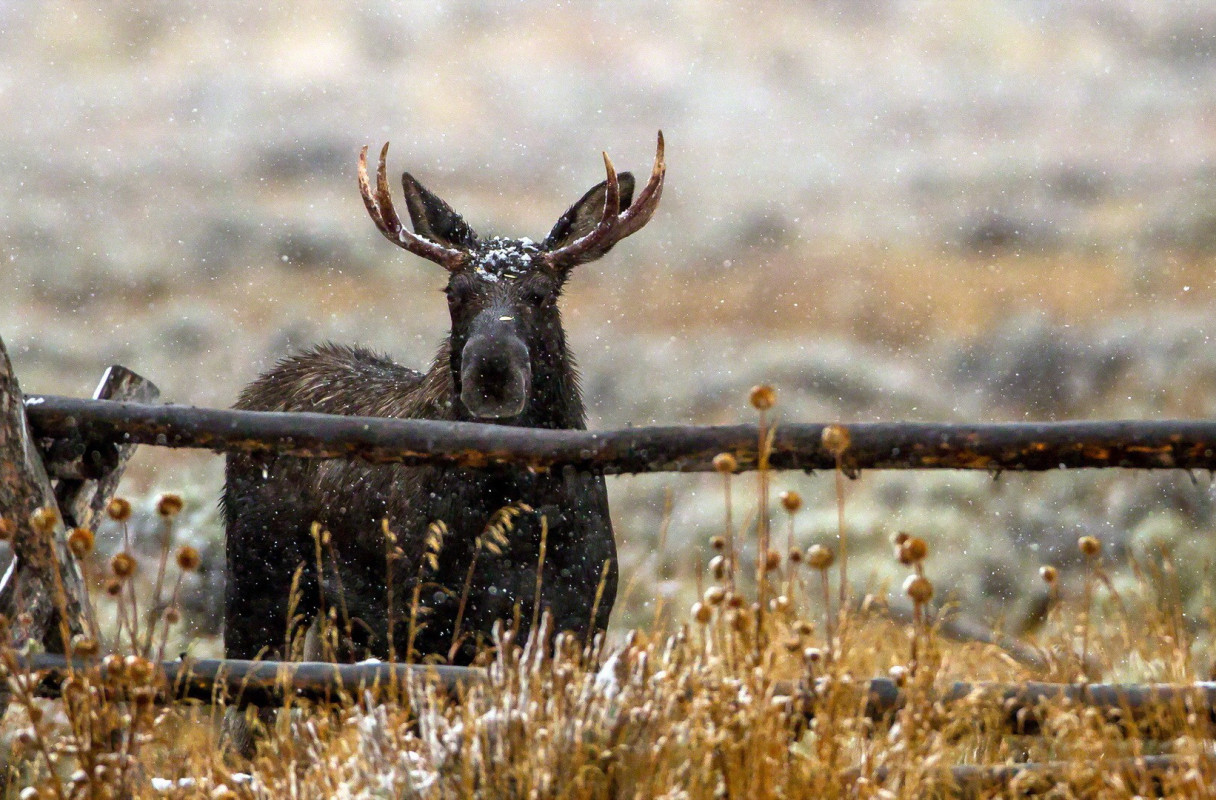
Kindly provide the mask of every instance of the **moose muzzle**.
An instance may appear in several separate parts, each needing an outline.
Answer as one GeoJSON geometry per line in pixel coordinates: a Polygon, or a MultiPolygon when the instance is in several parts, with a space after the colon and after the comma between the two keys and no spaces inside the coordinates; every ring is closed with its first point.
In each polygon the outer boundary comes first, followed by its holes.
{"type": "Polygon", "coordinates": [[[504,325],[480,332],[469,339],[463,348],[461,363],[461,402],[474,417],[482,419],[500,419],[518,416],[524,409],[531,389],[531,371],[529,353],[526,345],[516,334],[512,327],[504,325]]]}

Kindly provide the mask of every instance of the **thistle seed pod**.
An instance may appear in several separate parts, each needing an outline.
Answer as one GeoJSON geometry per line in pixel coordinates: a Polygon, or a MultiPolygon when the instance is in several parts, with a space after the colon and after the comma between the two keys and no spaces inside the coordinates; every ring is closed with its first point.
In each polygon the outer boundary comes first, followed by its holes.
{"type": "Polygon", "coordinates": [[[816,544],[807,550],[806,555],[808,564],[813,568],[817,570],[825,570],[831,567],[834,562],[834,554],[831,549],[823,545],[816,544]]]}
{"type": "Polygon", "coordinates": [[[776,398],[774,389],[770,386],[766,385],[757,385],[750,390],[749,397],[749,402],[755,409],[763,411],[770,409],[775,405],[776,398]]]}

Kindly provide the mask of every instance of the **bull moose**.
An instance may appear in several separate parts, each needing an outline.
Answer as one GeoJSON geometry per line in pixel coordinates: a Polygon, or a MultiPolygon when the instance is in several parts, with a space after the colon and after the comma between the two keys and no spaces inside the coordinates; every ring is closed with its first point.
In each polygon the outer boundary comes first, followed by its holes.
{"type": "MultiPolygon", "coordinates": [[[[569,469],[537,471],[520,466],[410,466],[271,455],[230,454],[222,502],[227,531],[226,650],[228,658],[293,657],[289,627],[330,615],[339,633],[324,657],[434,658],[468,664],[500,619],[525,637],[537,611],[550,613],[554,630],[588,634],[605,629],[617,590],[616,552],[602,473],[569,469]]],[[[660,132],[651,176],[635,200],[632,174],[618,174],[605,153],[606,177],[565,212],[543,241],[480,236],[446,203],[405,172],[401,180],[413,232],[402,225],[389,191],[384,145],[374,188],[368,176],[366,146],[359,157],[359,185],[368,211],[380,232],[397,246],[446,268],[451,331],[424,374],[363,348],[327,343],[283,360],[243,390],[238,409],[478,422],[551,429],[584,429],[586,424],[574,360],[568,350],[557,301],[573,267],[597,259],[648,222],[660,201],[665,172],[663,138],[660,132]]]]}

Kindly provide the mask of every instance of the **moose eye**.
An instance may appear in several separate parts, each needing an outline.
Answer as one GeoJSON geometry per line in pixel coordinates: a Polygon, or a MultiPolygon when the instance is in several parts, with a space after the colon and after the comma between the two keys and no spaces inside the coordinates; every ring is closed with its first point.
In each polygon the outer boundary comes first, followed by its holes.
{"type": "Polygon", "coordinates": [[[520,286],[519,298],[531,308],[538,309],[553,302],[554,296],[553,287],[546,281],[533,280],[520,286]]]}

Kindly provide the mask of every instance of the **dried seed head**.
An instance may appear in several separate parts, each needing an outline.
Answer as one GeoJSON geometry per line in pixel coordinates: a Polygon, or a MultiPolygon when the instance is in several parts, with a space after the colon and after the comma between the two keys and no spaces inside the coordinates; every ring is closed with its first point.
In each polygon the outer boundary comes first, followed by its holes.
{"type": "Polygon", "coordinates": [[[732,453],[724,452],[715,456],[712,463],[715,470],[723,474],[730,474],[737,470],[738,464],[736,459],[732,453]]]}
{"type": "Polygon", "coordinates": [[[159,498],[157,505],[157,513],[161,516],[167,518],[173,517],[180,513],[184,506],[183,500],[179,495],[172,493],[166,493],[159,498]]]}
{"type": "Polygon", "coordinates": [[[164,617],[167,623],[171,625],[175,625],[181,620],[181,613],[177,606],[170,606],[165,611],[164,617]]]}
{"type": "Polygon", "coordinates": [[[127,673],[135,683],[144,683],[151,677],[153,670],[151,662],[146,659],[136,655],[127,655],[124,660],[124,665],[127,673]]]}
{"type": "Polygon", "coordinates": [[[695,602],[692,607],[692,614],[697,623],[704,625],[708,623],[712,616],[712,609],[707,605],[700,602],[695,602]]]}
{"type": "Polygon", "coordinates": [[[784,614],[790,611],[792,605],[788,596],[784,595],[779,595],[769,602],[771,610],[779,614],[784,614]]]}
{"type": "Polygon", "coordinates": [[[73,555],[78,559],[83,559],[91,553],[94,545],[94,534],[88,529],[77,527],[72,530],[68,537],[67,543],[73,555]]]}
{"type": "Polygon", "coordinates": [[[443,520],[436,520],[431,522],[427,529],[427,535],[424,543],[426,553],[438,554],[442,550],[444,538],[448,532],[448,528],[446,524],[443,520]]]}
{"type": "Polygon", "coordinates": [[[135,559],[129,552],[123,551],[112,557],[110,565],[113,573],[118,579],[126,579],[132,576],[136,570],[137,565],[135,559]]]}
{"type": "Polygon", "coordinates": [[[813,568],[819,570],[826,570],[831,567],[834,561],[834,554],[832,550],[824,545],[816,544],[808,549],[806,555],[808,564],[813,568]]]}
{"type": "Polygon", "coordinates": [[[122,590],[122,581],[117,578],[111,578],[107,580],[104,588],[107,595],[111,597],[115,597],[119,596],[122,590]]]}
{"type": "Polygon", "coordinates": [[[803,656],[804,660],[811,664],[815,664],[822,660],[822,652],[819,648],[811,647],[803,649],[803,656]]]}
{"type": "Polygon", "coordinates": [[[711,546],[715,551],[720,552],[724,551],[727,542],[723,536],[714,536],[711,540],[711,546]]]}
{"type": "Polygon", "coordinates": [[[929,602],[933,595],[933,586],[929,579],[922,575],[915,574],[908,576],[903,585],[904,593],[918,605],[923,605],[929,602]]]}
{"type": "Polygon", "coordinates": [[[59,516],[56,510],[50,507],[42,507],[35,510],[31,515],[30,522],[35,531],[44,534],[49,534],[53,533],[59,520],[59,516]]]}
{"type": "Polygon", "coordinates": [[[889,673],[890,678],[897,687],[902,688],[905,686],[909,675],[908,669],[901,665],[897,665],[890,668],[889,673]]]}
{"type": "Polygon", "coordinates": [[[900,547],[910,538],[910,534],[901,531],[894,534],[891,540],[894,547],[898,549],[900,547]]]}
{"type": "Polygon", "coordinates": [[[180,570],[187,572],[195,570],[199,567],[201,559],[198,551],[193,546],[185,545],[178,549],[176,556],[176,562],[180,570]]]}
{"type": "Polygon", "coordinates": [[[765,571],[773,571],[779,568],[781,561],[780,554],[775,550],[769,550],[766,555],[765,560],[765,571]]]}
{"type": "Polygon", "coordinates": [[[119,497],[115,497],[109,501],[106,507],[106,514],[113,520],[117,522],[125,522],[131,517],[132,509],[130,502],[123,498],[119,497]]]}
{"type": "Polygon", "coordinates": [[[792,490],[780,492],[779,498],[783,507],[788,513],[792,514],[798,511],[802,504],[802,499],[799,493],[792,490]]]}
{"type": "Polygon", "coordinates": [[[928,547],[926,542],[922,539],[918,537],[909,537],[900,545],[898,553],[898,558],[901,564],[908,565],[916,564],[924,560],[928,553],[928,547]]]}
{"type": "Polygon", "coordinates": [[[72,652],[75,656],[87,658],[97,655],[100,649],[99,644],[96,640],[83,634],[76,634],[72,639],[71,646],[72,652]]]}
{"type": "Polygon", "coordinates": [[[725,590],[720,586],[711,586],[705,590],[702,600],[705,604],[712,607],[720,605],[724,601],[726,594],[725,590]]]}
{"type": "Polygon", "coordinates": [[[0,516],[0,541],[7,541],[11,539],[16,532],[16,525],[7,517],[0,516]]]}
{"type": "Polygon", "coordinates": [[[1096,557],[1101,552],[1101,543],[1099,539],[1093,536],[1081,536],[1078,541],[1078,546],[1082,554],[1090,558],[1096,557]]]}
{"type": "Polygon", "coordinates": [[[713,556],[709,563],[710,572],[716,580],[721,580],[727,575],[727,559],[724,555],[713,556]]]}
{"type": "Polygon", "coordinates": [[[791,564],[799,564],[803,559],[803,553],[799,548],[794,547],[789,550],[788,557],[791,564]]]}
{"type": "Polygon", "coordinates": [[[743,607],[745,603],[744,598],[739,594],[731,592],[726,595],[726,605],[731,608],[738,609],[743,607]]]}
{"type": "Polygon", "coordinates": [[[775,404],[775,391],[771,386],[765,385],[757,385],[750,390],[749,397],[749,401],[752,406],[758,410],[764,411],[772,408],[775,404]]]}
{"type": "Polygon", "coordinates": [[[125,665],[122,657],[116,654],[110,653],[102,659],[102,668],[108,679],[120,679],[125,673],[125,665]]]}
{"type": "Polygon", "coordinates": [[[814,630],[814,624],[807,620],[798,620],[794,626],[795,631],[801,636],[809,636],[813,634],[814,630]]]}
{"type": "Polygon", "coordinates": [[[1040,566],[1039,573],[1040,578],[1048,585],[1054,585],[1058,579],[1058,571],[1054,566],[1048,565],[1040,566]]]}
{"type": "Polygon", "coordinates": [[[835,457],[840,458],[849,447],[851,443],[851,437],[848,430],[844,426],[833,424],[823,427],[821,434],[821,443],[825,450],[835,457]]]}

